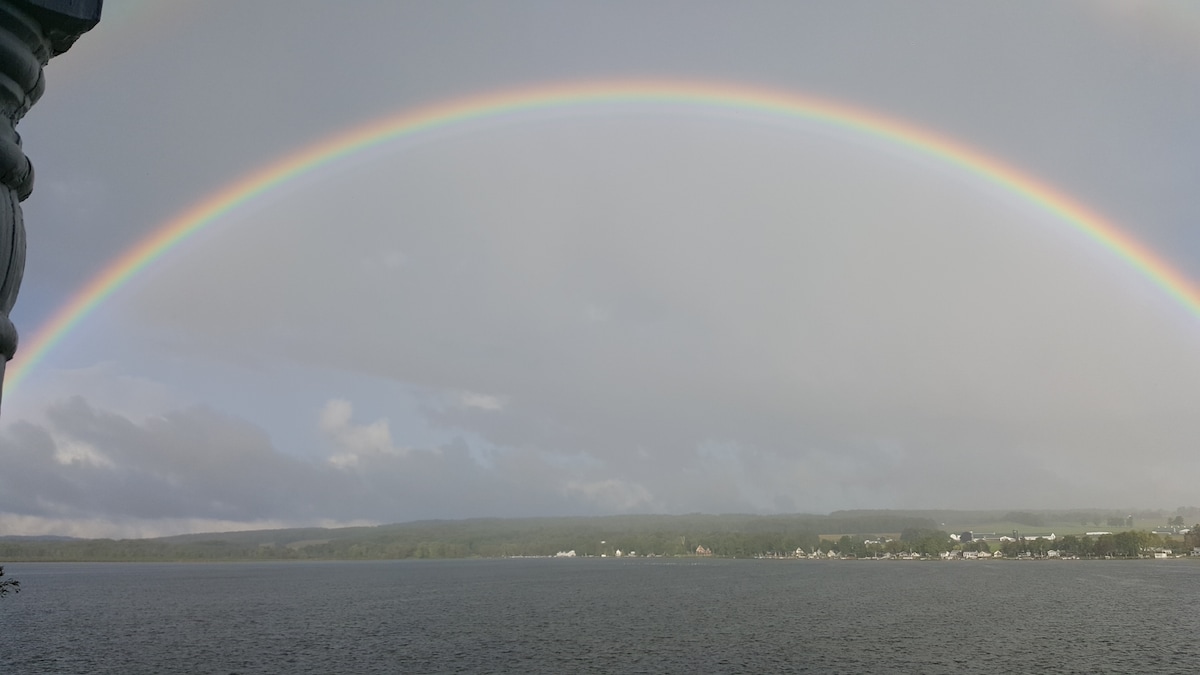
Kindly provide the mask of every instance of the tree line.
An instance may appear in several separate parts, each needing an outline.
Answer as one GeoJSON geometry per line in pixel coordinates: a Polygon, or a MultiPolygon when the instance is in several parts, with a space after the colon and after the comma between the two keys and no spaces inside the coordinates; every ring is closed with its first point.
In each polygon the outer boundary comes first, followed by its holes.
{"type": "Polygon", "coordinates": [[[331,529],[315,528],[189,535],[154,539],[0,540],[0,561],[142,561],[442,559],[446,558],[546,556],[573,550],[579,556],[624,555],[693,556],[700,546],[718,557],[746,557],[794,554],[797,549],[855,557],[874,557],[908,552],[931,557],[950,550],[1000,552],[1007,556],[1043,556],[1050,550],[1078,557],[1136,557],[1151,549],[1200,547],[1200,525],[1192,527],[1185,540],[1141,531],[1127,531],[1096,536],[1066,535],[1055,540],[955,541],[928,518],[877,512],[836,512],[827,516],[805,515],[773,516],[728,515],[624,516],[589,518],[484,519],[456,521],[429,521],[380,526],[331,529]],[[858,533],[832,538],[828,533],[858,533]]]}
{"type": "Polygon", "coordinates": [[[578,518],[483,519],[455,521],[428,521],[371,527],[320,529],[316,528],[189,535],[154,539],[0,540],[0,561],[115,561],[343,559],[348,560],[540,556],[574,550],[578,556],[614,555],[618,549],[625,554],[676,556],[693,554],[701,545],[717,556],[742,557],[815,548],[824,532],[897,532],[910,527],[930,528],[934,524],[927,518],[883,514],[834,516],[804,514],[780,516],[690,514],[673,516],[645,515],[578,518]]]}

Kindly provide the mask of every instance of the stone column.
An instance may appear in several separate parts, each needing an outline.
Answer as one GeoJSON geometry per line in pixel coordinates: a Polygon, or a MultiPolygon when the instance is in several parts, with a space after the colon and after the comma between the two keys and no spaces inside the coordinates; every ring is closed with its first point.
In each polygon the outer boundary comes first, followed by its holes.
{"type": "Polygon", "coordinates": [[[96,25],[100,17],[102,0],[0,0],[0,360],[0,381],[6,364],[13,356],[17,347],[17,332],[9,317],[17,296],[23,275],[25,256],[25,232],[20,203],[31,194],[34,180],[33,166],[23,152],[16,126],[28,110],[37,102],[44,90],[43,68],[51,58],[66,51],[80,35],[96,25]]]}

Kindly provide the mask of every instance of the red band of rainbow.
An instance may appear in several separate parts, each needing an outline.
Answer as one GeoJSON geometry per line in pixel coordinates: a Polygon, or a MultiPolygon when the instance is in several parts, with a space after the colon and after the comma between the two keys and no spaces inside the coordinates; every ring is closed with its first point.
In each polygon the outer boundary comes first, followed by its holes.
{"type": "Polygon", "coordinates": [[[7,387],[11,393],[65,336],[108,298],[150,264],[200,230],[256,198],[308,172],[371,147],[427,132],[481,119],[538,110],[574,109],[603,104],[673,106],[773,115],[827,125],[881,141],[939,161],[1011,193],[1055,216],[1058,221],[1079,231],[1120,258],[1194,314],[1200,316],[1200,294],[1189,280],[1109,221],[1054,188],[998,160],[958,142],[913,125],[849,105],[788,92],[721,83],[636,80],[556,84],[502,91],[452,100],[402,112],[321,140],[243,177],[198,202],[161,225],[106,266],[39,327],[8,368],[7,387]]]}

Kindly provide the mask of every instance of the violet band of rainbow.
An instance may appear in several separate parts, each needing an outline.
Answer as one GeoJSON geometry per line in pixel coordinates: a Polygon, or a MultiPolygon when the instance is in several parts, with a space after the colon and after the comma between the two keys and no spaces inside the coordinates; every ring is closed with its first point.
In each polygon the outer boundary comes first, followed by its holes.
{"type": "Polygon", "coordinates": [[[461,98],[406,110],[325,138],[246,175],[202,199],[160,225],[104,267],[38,327],[8,367],[6,387],[11,394],[76,326],[153,262],[211,224],[286,183],[326,165],[389,142],[482,119],[526,112],[580,109],[603,104],[662,105],[773,115],[828,125],[883,142],[935,160],[998,187],[1053,215],[1063,225],[1076,229],[1132,267],[1194,315],[1200,316],[1200,294],[1190,280],[1110,221],[1050,185],[972,147],[912,124],[858,107],[792,92],[717,82],[625,80],[563,83],[517,88],[461,98]]]}

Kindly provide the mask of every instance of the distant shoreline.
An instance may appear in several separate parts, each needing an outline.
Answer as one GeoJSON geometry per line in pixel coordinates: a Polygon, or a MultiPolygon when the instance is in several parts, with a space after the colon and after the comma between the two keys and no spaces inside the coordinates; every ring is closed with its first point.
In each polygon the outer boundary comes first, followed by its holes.
{"type": "Polygon", "coordinates": [[[793,559],[937,559],[948,556],[969,559],[1136,559],[1153,556],[1184,557],[1200,544],[1200,526],[1185,527],[1172,523],[1149,530],[1094,532],[1097,517],[1079,513],[853,511],[819,515],[638,515],[568,518],[486,519],[431,521],[339,528],[301,528],[178,535],[151,539],[72,539],[60,537],[0,537],[0,564],[22,562],[203,562],[229,561],[454,559],[540,557],[662,557],[666,558],[793,559]]]}

